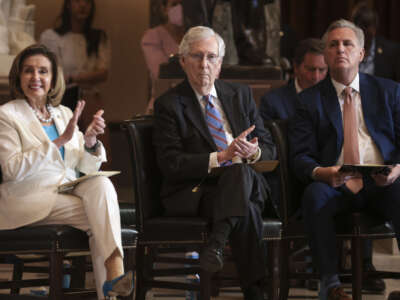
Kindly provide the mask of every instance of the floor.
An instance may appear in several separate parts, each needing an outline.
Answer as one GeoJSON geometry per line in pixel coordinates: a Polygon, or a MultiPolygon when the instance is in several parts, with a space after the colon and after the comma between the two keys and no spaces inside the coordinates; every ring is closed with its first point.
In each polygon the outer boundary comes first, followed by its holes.
{"type": "MultiPolygon", "coordinates": [[[[374,246],[374,264],[378,269],[389,270],[400,270],[400,255],[391,255],[386,253],[381,248],[374,246]]],[[[177,300],[181,299],[192,300],[197,300],[195,295],[182,292],[168,290],[154,289],[147,294],[146,300],[177,300]]],[[[387,289],[384,294],[363,294],[363,300],[384,300],[392,290],[396,289],[400,290],[400,280],[385,280],[387,289]]],[[[291,288],[289,299],[317,299],[317,292],[304,289],[297,289],[291,288]]],[[[213,300],[231,300],[244,299],[239,289],[233,289],[222,291],[218,297],[213,298],[213,300]]],[[[0,281],[10,277],[11,266],[7,265],[2,265],[0,269],[0,281]]],[[[86,281],[88,286],[94,286],[93,277],[89,275],[86,281]]],[[[30,289],[23,289],[23,293],[29,293],[30,289]]],[[[346,290],[351,293],[350,286],[346,286],[346,290]]],[[[1,293],[5,293],[4,289],[1,293]]]]}

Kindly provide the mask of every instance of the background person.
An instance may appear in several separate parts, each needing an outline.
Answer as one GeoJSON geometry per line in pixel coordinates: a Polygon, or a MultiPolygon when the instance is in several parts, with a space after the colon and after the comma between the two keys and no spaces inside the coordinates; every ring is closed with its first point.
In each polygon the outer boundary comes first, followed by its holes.
{"type": "MultiPolygon", "coordinates": [[[[64,0],[62,10],[58,19],[60,24],[55,29],[48,29],[43,32],[40,37],[40,42],[48,47],[51,51],[55,53],[63,69],[67,86],[67,92],[73,99],[74,103],[69,107],[73,109],[75,101],[81,98],[86,99],[86,105],[79,122],[80,128],[85,131],[93,116],[100,108],[104,107],[104,103],[97,85],[107,80],[111,51],[109,41],[104,30],[92,28],[92,25],[95,14],[95,0],[64,0]],[[79,87],[79,94],[78,89],[73,87],[79,87]]],[[[109,132],[107,128],[102,138],[104,144],[109,154],[111,153],[109,138],[109,132]]],[[[107,163],[103,167],[109,168],[111,163],[111,154],[107,163]]]]}
{"type": "Polygon", "coordinates": [[[360,2],[353,8],[351,19],[354,23],[364,31],[365,39],[365,56],[363,60],[360,64],[360,72],[387,78],[397,81],[400,81],[400,62],[399,58],[400,54],[400,44],[386,39],[384,37],[377,34],[379,23],[379,17],[376,11],[368,6],[367,2],[360,2]]]}
{"type": "Polygon", "coordinates": [[[327,74],[327,67],[323,55],[324,44],[320,39],[310,38],[300,42],[296,48],[293,64],[294,70],[294,80],[290,80],[287,85],[271,91],[265,94],[260,101],[260,114],[264,120],[285,120],[291,118],[294,114],[298,99],[297,95],[305,89],[310,87],[316,84],[325,78],[327,74]]]}
{"type": "Polygon", "coordinates": [[[147,113],[152,113],[153,109],[155,93],[155,83],[159,76],[159,66],[163,63],[167,62],[171,55],[174,55],[178,53],[178,48],[185,31],[184,26],[182,0],[162,0],[162,11],[167,21],[167,22],[153,28],[148,29],[144,34],[141,41],[141,45],[149,72],[150,72],[151,84],[151,97],[146,110],[147,113]]]}
{"type": "Polygon", "coordinates": [[[71,193],[57,193],[57,188],[60,184],[75,180],[79,171],[86,174],[97,171],[106,157],[104,148],[96,136],[104,132],[105,125],[102,109],[96,113],[84,134],[78,130],[77,123],[85,104],[84,100],[78,102],[74,113],[60,103],[65,88],[62,72],[57,63],[56,56],[44,46],[34,45],[25,49],[15,59],[10,70],[9,79],[11,96],[16,99],[0,106],[0,159],[3,181],[0,185],[0,229],[13,229],[28,225],[67,224],[87,232],[89,240],[98,298],[103,299],[103,290],[106,296],[111,290],[119,295],[128,295],[132,289],[132,271],[124,274],[119,207],[115,190],[110,180],[102,176],[94,177],[78,184],[71,193]]]}

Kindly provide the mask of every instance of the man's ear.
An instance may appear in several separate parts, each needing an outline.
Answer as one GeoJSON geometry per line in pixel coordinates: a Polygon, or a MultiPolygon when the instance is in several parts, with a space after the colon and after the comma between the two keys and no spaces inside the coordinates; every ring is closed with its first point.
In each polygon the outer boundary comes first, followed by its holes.
{"type": "Polygon", "coordinates": [[[363,48],[361,48],[360,57],[360,62],[363,61],[365,54],[365,49],[363,48]]]}
{"type": "Polygon", "coordinates": [[[222,61],[220,62],[219,63],[219,64],[217,73],[216,78],[219,78],[221,70],[222,65],[222,61]]]}
{"type": "Polygon", "coordinates": [[[182,68],[184,69],[185,64],[184,60],[184,56],[182,55],[180,55],[179,60],[179,62],[182,68]]]}

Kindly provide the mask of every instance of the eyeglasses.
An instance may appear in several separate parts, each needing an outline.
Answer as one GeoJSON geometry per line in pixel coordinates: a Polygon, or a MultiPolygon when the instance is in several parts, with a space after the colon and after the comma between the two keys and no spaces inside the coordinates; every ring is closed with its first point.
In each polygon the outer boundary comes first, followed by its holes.
{"type": "Polygon", "coordinates": [[[216,64],[218,60],[219,56],[215,54],[211,53],[209,54],[199,53],[189,53],[188,56],[194,60],[198,62],[202,62],[205,57],[207,61],[208,62],[212,64],[216,64]]]}

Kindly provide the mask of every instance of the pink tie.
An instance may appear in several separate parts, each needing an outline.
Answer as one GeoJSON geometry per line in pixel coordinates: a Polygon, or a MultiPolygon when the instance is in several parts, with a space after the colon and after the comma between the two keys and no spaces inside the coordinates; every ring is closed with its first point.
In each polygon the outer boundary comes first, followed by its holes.
{"type": "MultiPolygon", "coordinates": [[[[345,100],[343,106],[344,133],[344,137],[343,154],[344,164],[360,164],[358,134],[357,113],[356,112],[355,104],[352,97],[352,88],[347,86],[344,90],[345,100]]],[[[353,178],[346,181],[346,186],[355,194],[361,190],[363,186],[363,182],[361,178],[353,178]]]]}

